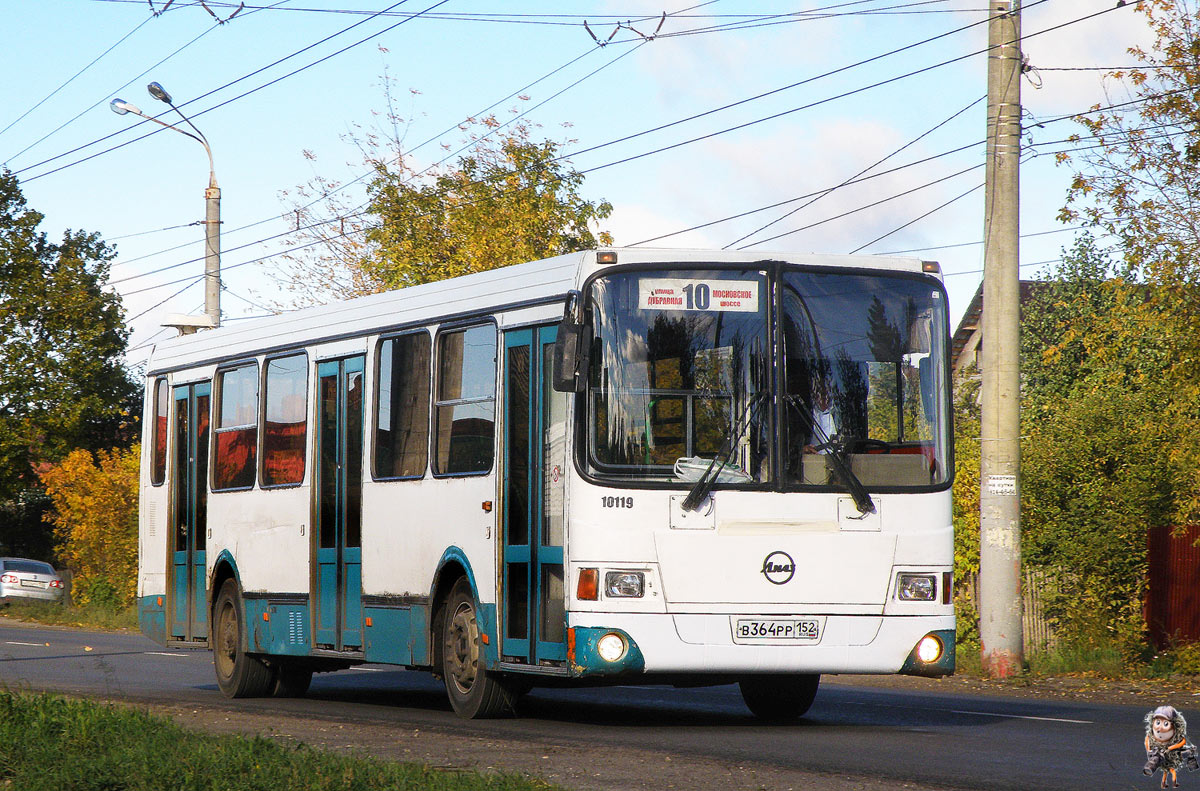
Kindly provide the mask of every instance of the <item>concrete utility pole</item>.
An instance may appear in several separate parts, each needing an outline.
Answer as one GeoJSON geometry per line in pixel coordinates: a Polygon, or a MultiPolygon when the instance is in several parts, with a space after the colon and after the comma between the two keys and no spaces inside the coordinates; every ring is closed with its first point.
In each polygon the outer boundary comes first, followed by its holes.
{"type": "Polygon", "coordinates": [[[1021,569],[1021,538],[1019,516],[1020,423],[1019,418],[1019,168],[1021,133],[1020,85],[1022,74],[1020,39],[1020,0],[990,0],[985,220],[985,260],[983,302],[983,354],[981,408],[980,628],[983,666],[992,678],[1004,678],[1020,672],[1023,664],[1021,569]]]}

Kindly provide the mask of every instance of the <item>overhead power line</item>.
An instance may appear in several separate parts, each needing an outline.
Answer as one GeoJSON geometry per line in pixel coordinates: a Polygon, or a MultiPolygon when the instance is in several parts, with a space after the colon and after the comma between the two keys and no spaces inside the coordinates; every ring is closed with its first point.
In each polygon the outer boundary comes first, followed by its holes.
{"type": "MultiPolygon", "coordinates": [[[[300,73],[346,52],[417,18],[423,13],[446,4],[450,0],[439,0],[422,12],[406,17],[398,22],[290,72],[243,93],[205,109],[189,113],[192,118],[198,117],[300,73]]],[[[268,70],[365,24],[376,17],[372,16],[357,22],[339,31],[256,70],[179,105],[184,108],[268,70]]],[[[15,171],[17,175],[86,149],[150,122],[143,120],[131,126],[45,160],[15,171]]],[[[159,133],[162,129],[155,127],[153,131],[54,169],[22,179],[27,182],[55,173],[159,133]]],[[[385,10],[394,9],[410,0],[400,0],[385,10]]]]}
{"type": "MultiPolygon", "coordinates": [[[[1092,14],[1087,15],[1071,21],[1061,24],[1043,31],[1039,31],[1038,33],[1030,34],[1027,38],[1043,34],[1052,30],[1060,29],[1069,25],[1074,24],[1091,19],[1114,9],[1109,9],[1107,10],[1092,14]]],[[[610,163],[589,169],[581,172],[589,172],[600,169],[604,167],[608,167],[625,162],[629,161],[630,159],[639,158],[642,156],[647,156],[654,153],[659,153],[657,152],[663,149],[659,149],[634,157],[627,158],[610,163]]],[[[917,72],[911,72],[898,78],[892,78],[888,80],[883,81],[879,83],[876,83],[871,86],[867,86],[867,88],[861,88],[849,93],[855,93],[860,92],[868,88],[873,87],[877,87],[878,85],[885,84],[892,82],[905,76],[911,76],[916,73],[918,73],[929,70],[929,68],[936,68],[936,66],[932,67],[928,67],[927,69],[918,70],[917,72]]],[[[262,257],[261,259],[255,259],[258,260],[264,260],[267,258],[271,258],[284,253],[289,252],[293,252],[298,249],[304,249],[313,245],[305,245],[299,248],[292,248],[286,251],[281,251],[278,253],[262,257]]],[[[957,62],[965,58],[966,57],[970,57],[970,55],[953,59],[937,65],[946,65],[950,63],[957,62]]],[[[787,233],[793,233],[813,226],[806,226],[805,228],[797,229],[794,231],[790,231],[787,233]]],[[[830,221],[834,219],[838,219],[838,216],[833,218],[829,218],[820,222],[822,223],[830,221]]],[[[686,142],[671,147],[676,147],[679,145],[683,145],[689,142],[694,142],[694,140],[690,141],[684,141],[686,142]]],[[[871,208],[869,207],[862,207],[853,211],[860,211],[865,208],[871,208]]],[[[271,239],[278,238],[277,236],[264,240],[259,241],[270,241],[271,239]]],[[[164,284],[161,286],[150,287],[152,288],[156,288],[171,284],[164,284]]],[[[1038,3],[1035,3],[1035,5],[1041,2],[1046,2],[1046,0],[1038,0],[1038,3]]],[[[711,137],[720,133],[714,133],[714,135],[708,135],[704,137],[711,137]]],[[[564,157],[560,157],[559,159],[564,159],[571,155],[565,155],[564,157]]],[[[242,264],[243,265],[254,262],[253,261],[249,261],[242,264]]],[[[739,125],[739,127],[734,128],[741,128],[746,125],[739,125]]],[[[312,243],[314,244],[321,243],[319,239],[318,242],[312,243]]],[[[823,101],[817,103],[821,103],[825,101],[829,101],[829,99],[823,101]]],[[[339,238],[339,236],[335,236],[331,238],[339,238]]],[[[986,49],[979,52],[986,52],[986,49]]],[[[972,55],[978,54],[980,53],[972,53],[972,55]]],[[[940,179],[937,181],[941,181],[945,179],[940,179]]],[[[762,120],[770,120],[768,119],[759,119],[762,120]]],[[[732,130],[723,130],[726,131],[733,131],[732,130]]],[[[803,108],[796,108],[799,109],[805,109],[803,108]]],[[[644,243],[643,241],[638,244],[644,243]]],[[[771,117],[777,117],[776,115],[771,117]]],[[[889,198],[884,200],[890,200],[889,198]]],[[[876,203],[871,205],[877,205],[876,203]]],[[[839,215],[840,217],[845,215],[839,215]]],[[[772,238],[778,238],[777,236],[772,238]]],[[[767,239],[762,241],[768,241],[767,239]]],[[[160,269],[155,271],[161,271],[160,269]]],[[[136,293],[135,291],[130,293],[136,293]]]]}
{"type": "MultiPolygon", "coordinates": [[[[218,25],[207,28],[202,32],[154,64],[112,91],[108,95],[118,94],[130,85],[144,78],[147,74],[168,62],[206,36],[218,29],[218,25]]],[[[6,161],[11,162],[42,143],[79,119],[96,107],[105,102],[103,97],[10,157],[6,161]]],[[[283,5],[291,0],[279,0],[279,2],[265,8],[272,8],[283,5]]],[[[258,11],[265,9],[260,8],[243,15],[243,19],[258,11]]]]}
{"type": "MultiPolygon", "coordinates": [[[[555,68],[490,105],[471,114],[467,119],[457,122],[413,147],[407,152],[412,154],[457,128],[466,120],[470,118],[483,116],[502,104],[524,93],[530,89],[599,50],[594,47],[589,47],[580,55],[555,68]]],[[[523,113],[490,130],[482,140],[521,117],[574,88],[638,49],[644,42],[573,82],[523,113]]],[[[158,255],[176,251],[192,244],[190,242],[117,263],[123,266],[158,255]]],[[[226,236],[279,219],[278,214],[225,232],[226,236]]],[[[374,174],[374,170],[368,170],[355,179],[340,185],[329,194],[336,194],[374,174]]],[[[325,199],[329,195],[323,195],[296,209],[302,211],[325,199]]],[[[347,219],[358,216],[365,203],[352,210],[344,217],[347,219]]],[[[713,4],[719,0],[710,0],[683,10],[685,11],[713,4]]],[[[448,155],[431,167],[442,163],[464,149],[460,149],[448,155]]],[[[156,273],[163,270],[154,271],[132,276],[125,280],[156,273]]],[[[280,237],[280,234],[260,241],[264,242],[280,237]]],[[[431,169],[427,167],[423,173],[431,169]]],[[[294,232],[302,230],[298,227],[294,232]]],[[[667,15],[672,17],[674,12],[667,15]]]]}
{"type": "MultiPolygon", "coordinates": [[[[668,145],[602,165],[579,171],[586,174],[617,165],[624,164],[649,156],[661,153],[715,137],[770,121],[861,93],[966,60],[972,57],[988,52],[990,47],[976,51],[873,83],[832,96],[737,125],[668,145]]],[[[1106,9],[1026,36],[1027,39],[1101,16],[1123,6],[1106,9]]],[[[561,158],[570,157],[642,135],[674,124],[665,126],[628,136],[622,139],[568,154],[561,158]]],[[[1038,0],[1025,8],[1045,2],[1048,0],[1038,0]]],[[[894,54],[902,49],[886,54],[894,54]]],[[[758,98],[769,94],[761,94],[758,98]]]]}
{"type": "Polygon", "coordinates": [[[77,78],[86,72],[93,66],[144,26],[155,17],[151,16],[145,19],[72,76],[2,129],[0,129],[0,135],[2,135],[38,108],[77,78]]]}
{"type": "MultiPolygon", "coordinates": [[[[864,175],[905,150],[952,121],[985,99],[987,95],[983,95],[921,134],[850,177],[828,191],[791,210],[778,218],[740,237],[722,248],[727,249],[755,235],[806,208],[845,184],[864,175]]],[[[755,245],[751,243],[741,249],[755,245]]]]}

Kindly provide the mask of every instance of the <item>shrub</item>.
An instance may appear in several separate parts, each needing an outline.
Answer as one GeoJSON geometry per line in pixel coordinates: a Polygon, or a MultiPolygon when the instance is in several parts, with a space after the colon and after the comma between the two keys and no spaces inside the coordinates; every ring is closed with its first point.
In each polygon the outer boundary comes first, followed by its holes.
{"type": "Polygon", "coordinates": [[[60,561],[74,571],[73,598],[79,604],[93,604],[118,608],[130,605],[136,596],[137,570],[137,522],[139,445],[126,450],[100,451],[95,457],[86,450],[75,450],[59,463],[41,475],[53,505],[47,519],[54,527],[60,561]]]}

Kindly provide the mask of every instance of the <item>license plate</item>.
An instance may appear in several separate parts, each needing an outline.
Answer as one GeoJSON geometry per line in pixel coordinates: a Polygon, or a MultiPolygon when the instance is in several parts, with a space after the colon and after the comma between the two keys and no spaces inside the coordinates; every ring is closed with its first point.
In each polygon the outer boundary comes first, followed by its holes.
{"type": "Polygon", "coordinates": [[[820,621],[815,618],[791,618],[789,619],[737,619],[734,625],[734,642],[756,642],[775,641],[789,643],[816,643],[820,636],[820,621]]]}
{"type": "Polygon", "coordinates": [[[21,582],[22,587],[41,588],[43,589],[47,587],[47,583],[42,581],[23,579],[21,582]]]}

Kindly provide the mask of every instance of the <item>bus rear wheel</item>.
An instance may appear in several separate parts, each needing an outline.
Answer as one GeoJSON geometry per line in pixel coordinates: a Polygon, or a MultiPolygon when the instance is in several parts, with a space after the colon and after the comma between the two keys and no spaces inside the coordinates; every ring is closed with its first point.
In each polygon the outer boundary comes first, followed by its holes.
{"type": "Polygon", "coordinates": [[[486,669],[477,618],[477,605],[467,578],[460,578],[453,586],[443,608],[441,622],[441,646],[442,672],[449,699],[455,712],[461,717],[470,719],[509,716],[515,713],[516,694],[507,684],[486,669]]]}
{"type": "Polygon", "coordinates": [[[816,674],[797,674],[793,675],[769,675],[744,677],[738,684],[744,701],[753,714],[762,719],[774,722],[792,721],[804,715],[812,705],[819,685],[820,676],[816,674]]]}
{"type": "Polygon", "coordinates": [[[220,590],[213,613],[213,640],[214,664],[219,689],[228,697],[235,698],[264,696],[271,692],[275,682],[275,673],[260,659],[245,653],[242,647],[245,630],[241,600],[236,582],[231,579],[225,581],[220,590]]]}

